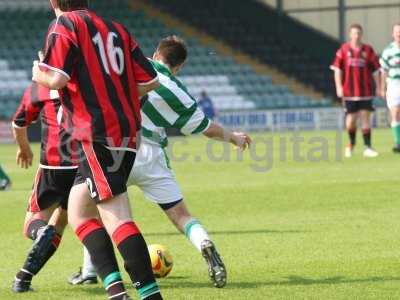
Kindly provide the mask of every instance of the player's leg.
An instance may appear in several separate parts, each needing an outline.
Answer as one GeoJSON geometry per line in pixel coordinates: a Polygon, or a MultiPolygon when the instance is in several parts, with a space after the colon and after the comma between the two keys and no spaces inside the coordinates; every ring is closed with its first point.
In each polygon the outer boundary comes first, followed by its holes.
{"type": "Polygon", "coordinates": [[[210,239],[208,234],[204,227],[200,223],[197,219],[193,218],[189,212],[185,203],[183,200],[180,200],[175,202],[170,203],[160,204],[159,205],[163,210],[170,220],[181,233],[183,233],[199,252],[201,252],[201,246],[203,242],[210,239]]]}
{"type": "Polygon", "coordinates": [[[164,211],[170,220],[176,227],[180,231],[185,234],[185,235],[194,246],[201,252],[209,267],[209,275],[215,286],[220,288],[226,285],[227,274],[225,266],[214,244],[211,240],[206,230],[202,224],[190,214],[183,200],[167,204],[160,204],[160,206],[164,211]]]}
{"type": "MultiPolygon", "coordinates": [[[[110,288],[115,286],[108,284],[114,280],[121,281],[118,269],[112,274],[103,272],[102,268],[110,264],[110,256],[115,258],[112,244],[109,238],[111,236],[123,258],[125,267],[132,281],[140,295],[141,299],[162,299],[158,286],[153,275],[146,243],[137,226],[132,220],[129,202],[126,190],[126,183],[136,155],[131,152],[113,152],[102,145],[83,143],[81,145],[85,158],[80,160],[80,169],[89,189],[90,197],[96,201],[98,211],[104,226],[100,226],[84,218],[76,220],[72,217],[69,219],[77,234],[89,252],[98,274],[102,278],[105,285],[110,288]],[[118,155],[119,161],[115,160],[118,155]],[[108,238],[107,245],[105,242],[108,238]]],[[[82,202],[84,196],[82,191],[75,196],[82,202]]],[[[80,205],[77,210],[81,210],[80,205]]]]}
{"type": "Polygon", "coordinates": [[[166,152],[159,145],[147,144],[143,142],[139,151],[137,159],[130,175],[130,181],[139,187],[143,192],[147,198],[156,203],[163,209],[171,221],[177,228],[180,231],[185,234],[191,242],[203,255],[210,267],[210,276],[216,286],[221,287],[225,285],[226,281],[226,272],[225,267],[207,233],[206,229],[201,225],[199,221],[192,217],[187,208],[183,200],[183,196],[170,165],[166,152]]]}
{"type": "Polygon", "coordinates": [[[370,112],[367,110],[362,110],[359,112],[360,116],[362,129],[363,138],[365,147],[367,148],[371,148],[371,129],[370,112]]]}
{"type": "MultiPolygon", "coordinates": [[[[57,199],[56,189],[53,185],[52,171],[42,168],[38,168],[35,178],[34,184],[29,201],[28,210],[25,221],[24,230],[25,235],[34,241],[21,270],[16,274],[12,289],[15,292],[25,292],[30,290],[31,281],[34,275],[38,273],[48,259],[52,255],[51,251],[53,239],[56,239],[56,233],[54,227],[47,224],[56,208],[60,205],[60,199],[57,199]]],[[[56,245],[58,241],[54,241],[56,245]]]]}
{"type": "MultiPolygon", "coordinates": [[[[223,287],[226,283],[226,269],[218,253],[205,228],[201,225],[199,221],[193,218],[188,211],[186,205],[182,200],[177,202],[173,202],[177,205],[167,204],[162,206],[166,214],[179,231],[185,234],[189,240],[202,254],[206,261],[209,267],[209,275],[216,287],[223,287]]],[[[89,254],[85,247],[84,249],[84,255],[82,272],[78,274],[80,276],[75,276],[75,281],[70,280],[70,283],[75,284],[84,284],[87,279],[89,275],[81,275],[86,274],[96,277],[96,271],[89,254]]]]}
{"type": "Polygon", "coordinates": [[[91,259],[90,254],[86,247],[83,247],[83,258],[82,267],[80,268],[78,272],[72,274],[68,279],[68,283],[73,284],[71,285],[92,284],[96,284],[97,282],[97,273],[94,265],[91,259]]]}
{"type": "Polygon", "coordinates": [[[26,214],[23,231],[24,236],[25,236],[33,241],[36,240],[39,231],[43,228],[48,225],[49,220],[50,220],[52,215],[58,206],[60,206],[56,203],[55,202],[53,206],[38,212],[34,212],[28,211],[26,214]]]}
{"type": "MultiPolygon", "coordinates": [[[[72,274],[68,280],[69,284],[77,285],[91,283],[92,279],[96,278],[97,274],[95,266],[92,260],[89,252],[87,248],[83,246],[83,257],[82,268],[76,273],[72,274]]],[[[142,145],[141,148],[137,154],[135,165],[132,169],[132,174],[130,177],[130,185],[135,185],[135,179],[140,175],[140,171],[138,172],[135,167],[138,165],[145,163],[146,159],[151,158],[147,155],[144,155],[143,149],[146,147],[142,145]],[[132,175],[135,174],[135,176],[132,175]]]]}
{"type": "Polygon", "coordinates": [[[0,191],[8,189],[11,185],[11,181],[10,179],[1,166],[0,164],[0,191]]]}
{"type": "Polygon", "coordinates": [[[127,193],[123,193],[113,198],[98,204],[98,209],[102,220],[109,233],[117,247],[124,261],[124,266],[140,296],[141,299],[161,299],[160,291],[154,277],[151,266],[151,262],[146,243],[137,225],[133,222],[127,193]]]}
{"type": "Polygon", "coordinates": [[[60,212],[57,208],[58,204],[55,204],[41,212],[35,213],[28,212],[24,231],[25,235],[34,241],[34,242],[31,248],[28,252],[26,259],[22,267],[16,275],[14,280],[12,290],[18,293],[30,291],[31,282],[34,276],[38,274],[39,272],[56,251],[60,242],[62,233],[66,225],[66,212],[60,212]],[[53,225],[48,225],[50,219],[53,225]],[[51,217],[53,213],[55,217],[51,217]]]}
{"type": "MultiPolygon", "coordinates": [[[[106,177],[108,178],[109,188],[115,196],[105,201],[100,201],[97,207],[102,220],[109,234],[112,238],[118,249],[124,261],[124,266],[140,296],[141,299],[162,299],[160,291],[153,274],[150,257],[148,252],[147,245],[139,229],[132,218],[130,205],[127,192],[127,182],[134,163],[136,154],[127,151],[120,162],[121,166],[117,172],[108,172],[103,168],[106,177]]],[[[105,162],[110,161],[107,157],[110,153],[104,153],[103,157],[105,162]]]]}
{"type": "MultiPolygon", "coordinates": [[[[371,110],[369,109],[363,109],[359,111],[359,113],[361,122],[363,137],[365,147],[364,154],[363,152],[364,157],[374,157],[378,156],[378,153],[372,148],[371,137],[371,110]]],[[[368,102],[367,106],[370,105],[372,110],[372,100],[370,101],[362,101],[364,102],[368,102]]]]}
{"type": "Polygon", "coordinates": [[[102,223],[98,218],[98,213],[94,202],[90,198],[88,189],[86,183],[78,183],[71,190],[69,202],[68,217],[69,223],[83,244],[92,255],[93,264],[96,266],[97,273],[102,280],[105,288],[110,298],[118,300],[123,299],[126,294],[126,290],[122,282],[121,277],[112,242],[107,232],[102,223]]]}
{"type": "Polygon", "coordinates": [[[391,125],[394,141],[393,153],[400,153],[400,89],[397,84],[390,84],[388,85],[386,101],[387,99],[387,105],[390,111],[391,117],[391,125]]]}
{"type": "Polygon", "coordinates": [[[345,121],[346,129],[348,133],[349,139],[349,144],[346,146],[345,151],[345,157],[350,158],[352,155],[356,142],[357,124],[358,114],[356,106],[355,101],[345,101],[344,106],[345,104],[345,110],[346,114],[345,121]]]}
{"type": "Polygon", "coordinates": [[[395,145],[393,149],[393,152],[396,153],[400,153],[400,105],[398,106],[394,106],[390,107],[391,119],[391,125],[394,141],[395,145]]]}
{"type": "Polygon", "coordinates": [[[25,235],[34,241],[33,245],[28,254],[25,262],[23,266],[16,276],[13,286],[14,292],[24,292],[29,290],[32,277],[37,274],[54,254],[59,246],[63,232],[67,224],[67,211],[69,191],[75,179],[76,170],[70,170],[48,169],[39,168],[35,178],[34,187],[30,197],[27,216],[24,228],[25,235]]]}

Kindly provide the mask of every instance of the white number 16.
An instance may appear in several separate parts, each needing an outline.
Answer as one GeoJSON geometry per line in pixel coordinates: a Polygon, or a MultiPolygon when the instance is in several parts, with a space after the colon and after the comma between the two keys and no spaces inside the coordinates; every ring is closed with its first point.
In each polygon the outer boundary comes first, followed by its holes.
{"type": "Polygon", "coordinates": [[[102,62],[105,70],[108,75],[110,75],[110,70],[109,65],[107,60],[107,56],[110,63],[112,69],[116,74],[121,75],[124,71],[124,53],[121,48],[114,45],[114,39],[118,37],[116,33],[112,32],[109,33],[107,39],[107,55],[105,47],[104,43],[99,32],[92,39],[94,43],[98,46],[102,62]]]}

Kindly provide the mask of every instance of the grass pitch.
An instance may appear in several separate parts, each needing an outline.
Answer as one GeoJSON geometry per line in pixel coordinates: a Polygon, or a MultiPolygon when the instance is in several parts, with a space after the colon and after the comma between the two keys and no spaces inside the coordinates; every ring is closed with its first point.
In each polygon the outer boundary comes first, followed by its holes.
{"type": "MultiPolygon", "coordinates": [[[[170,277],[158,281],[166,299],[400,299],[400,228],[399,157],[391,153],[392,141],[389,130],[374,131],[374,145],[381,155],[375,159],[363,159],[360,146],[352,160],[337,159],[336,144],[341,148],[342,144],[334,132],[317,132],[300,134],[306,140],[295,150],[289,139],[291,135],[265,134],[257,135],[256,151],[238,157],[232,149],[208,144],[205,138],[195,137],[185,140],[173,139],[175,159],[172,164],[192,213],[199,218],[209,231],[225,261],[229,274],[228,285],[223,289],[214,289],[208,280],[206,267],[200,255],[168,221],[158,207],[146,201],[136,188],[129,188],[134,214],[148,242],[166,244],[174,258],[175,265],[170,277]],[[267,147],[274,156],[264,155],[267,147]],[[185,155],[186,161],[178,161],[185,155]],[[261,168],[269,172],[259,172],[261,168]]],[[[17,168],[14,161],[15,147],[0,145],[0,160],[13,179],[13,190],[0,193],[0,299],[48,300],[83,299],[107,299],[102,286],[71,287],[66,282],[66,278],[81,265],[82,251],[77,239],[69,229],[65,232],[60,249],[33,282],[34,293],[15,295],[9,291],[15,273],[21,265],[31,242],[22,237],[22,225],[35,167],[28,171],[17,168]]],[[[130,295],[137,300],[135,290],[130,287],[130,295]]],[[[36,159],[38,149],[35,144],[36,159]]]]}

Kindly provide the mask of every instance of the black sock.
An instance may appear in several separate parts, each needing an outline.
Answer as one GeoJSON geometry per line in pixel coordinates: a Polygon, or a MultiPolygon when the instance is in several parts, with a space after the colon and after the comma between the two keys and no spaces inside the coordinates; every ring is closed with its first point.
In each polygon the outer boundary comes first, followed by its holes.
{"type": "Polygon", "coordinates": [[[116,229],[112,236],[124,260],[125,268],[129,275],[133,283],[140,295],[140,299],[157,300],[162,299],[159,289],[154,277],[151,265],[151,262],[146,243],[137,226],[133,222],[129,222],[122,225],[116,229]]]}
{"type": "Polygon", "coordinates": [[[27,226],[25,232],[26,236],[32,240],[35,240],[37,236],[37,233],[39,229],[46,226],[47,224],[48,223],[44,221],[39,219],[33,219],[27,226]]]}
{"type": "Polygon", "coordinates": [[[31,273],[25,269],[24,268],[22,269],[16,274],[16,278],[19,280],[24,281],[30,281],[28,282],[32,281],[32,279],[34,275],[35,274],[31,273]]]}
{"type": "Polygon", "coordinates": [[[356,142],[356,129],[348,129],[348,133],[350,141],[350,144],[352,147],[355,146],[356,142]]]}
{"type": "Polygon", "coordinates": [[[363,129],[363,137],[365,146],[370,148],[371,146],[371,129],[363,129]]]}
{"type": "Polygon", "coordinates": [[[32,250],[30,251],[26,260],[21,270],[17,273],[16,278],[23,281],[31,281],[34,275],[38,274],[39,272],[47,262],[54,254],[58,248],[59,245],[61,240],[61,235],[57,234],[56,233],[52,241],[50,241],[51,244],[47,249],[46,253],[43,253],[43,258],[40,262],[39,266],[35,267],[34,271],[32,268],[32,264],[30,260],[30,256],[32,255],[32,250]]]}
{"type": "Polygon", "coordinates": [[[92,262],[96,269],[98,276],[102,279],[104,288],[107,290],[108,296],[114,300],[121,300],[126,291],[122,281],[114,251],[114,248],[111,239],[104,228],[98,220],[93,219],[88,221],[77,228],[76,233],[90,254],[92,262]]]}

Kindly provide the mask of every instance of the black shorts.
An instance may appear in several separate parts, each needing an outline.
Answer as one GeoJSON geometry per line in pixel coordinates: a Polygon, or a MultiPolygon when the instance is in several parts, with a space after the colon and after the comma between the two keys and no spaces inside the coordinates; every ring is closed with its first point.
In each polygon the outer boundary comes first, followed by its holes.
{"type": "Polygon", "coordinates": [[[77,169],[48,169],[39,167],[36,175],[34,184],[32,189],[32,193],[29,200],[28,211],[33,212],[39,212],[48,208],[57,202],[64,209],[68,209],[68,200],[70,192],[74,182],[77,171],[77,169]]]}
{"type": "Polygon", "coordinates": [[[365,100],[351,101],[345,100],[344,103],[344,109],[346,113],[356,113],[362,110],[371,111],[369,112],[375,111],[375,109],[373,105],[373,101],[371,100],[365,100]]]}
{"type": "Polygon", "coordinates": [[[127,182],[135,160],[136,152],[121,150],[110,150],[103,145],[98,143],[83,142],[79,142],[79,167],[74,184],[86,183],[88,186],[91,198],[98,203],[126,192],[127,190],[127,182]]]}

